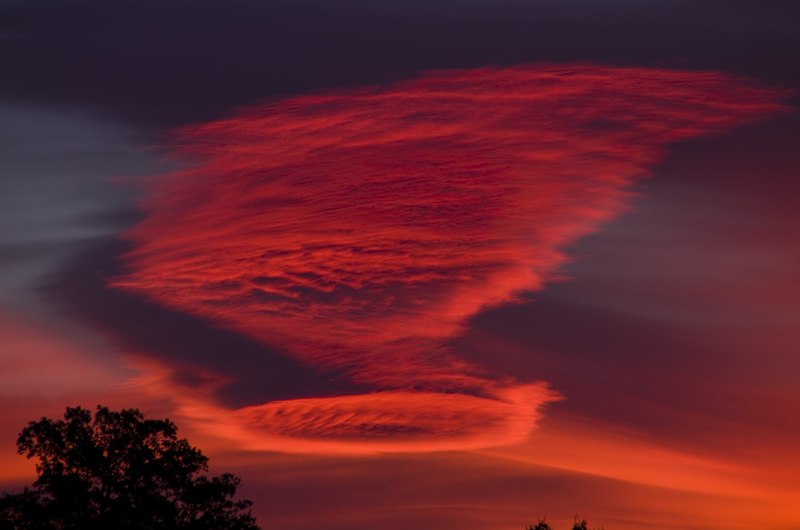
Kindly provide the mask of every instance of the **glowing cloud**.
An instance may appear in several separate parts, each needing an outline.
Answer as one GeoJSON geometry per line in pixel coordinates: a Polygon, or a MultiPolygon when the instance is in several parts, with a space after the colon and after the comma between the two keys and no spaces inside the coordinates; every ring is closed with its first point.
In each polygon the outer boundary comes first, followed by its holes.
{"type": "Polygon", "coordinates": [[[389,391],[329,398],[296,399],[243,408],[232,412],[221,409],[201,400],[191,402],[184,397],[180,412],[195,420],[195,427],[238,440],[248,449],[333,454],[392,452],[422,452],[442,450],[466,450],[524,442],[541,415],[537,410],[541,404],[553,400],[555,395],[542,384],[530,384],[499,390],[494,399],[455,394],[389,391]]]}
{"type": "Polygon", "coordinates": [[[112,285],[269,343],[314,367],[343,370],[354,380],[375,385],[375,394],[271,403],[234,412],[228,420],[257,438],[267,431],[276,437],[381,446],[385,450],[406,450],[435,441],[436,448],[487,446],[521,441],[533,427],[538,406],[556,398],[545,387],[486,373],[460,359],[447,343],[462,331],[468,318],[488,306],[514,302],[521,292],[541,289],[566,260],[563,248],[624,209],[629,185],[662,157],[664,144],[722,130],[777,110],[777,93],[721,73],[569,66],[523,66],[514,68],[440,72],[393,85],[299,97],[244,109],[230,118],[177,131],[174,153],[193,162],[192,168],[159,177],[141,206],[148,217],[125,235],[135,246],[126,257],[131,271],[112,285]],[[528,393],[525,399],[508,399],[509,394],[528,393]]]}

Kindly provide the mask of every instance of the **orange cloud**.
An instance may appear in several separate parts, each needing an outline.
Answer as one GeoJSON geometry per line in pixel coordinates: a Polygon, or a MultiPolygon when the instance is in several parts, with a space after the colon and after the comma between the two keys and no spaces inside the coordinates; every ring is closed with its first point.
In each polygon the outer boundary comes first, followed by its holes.
{"type": "Polygon", "coordinates": [[[515,301],[522,292],[540,290],[566,260],[564,247],[624,210],[630,184],[663,156],[663,145],[753,120],[778,109],[776,92],[725,74],[699,72],[576,66],[522,66],[514,68],[440,72],[393,85],[298,97],[243,109],[230,118],[176,131],[174,153],[193,162],[191,168],[158,177],[141,207],[148,217],[125,235],[135,246],[126,257],[130,272],[111,285],[143,296],[171,309],[189,313],[283,349],[285,353],[322,370],[344,370],[351,379],[375,386],[376,394],[272,403],[233,412],[230,419],[247,432],[236,434],[263,448],[263,428],[273,436],[401,450],[431,443],[475,447],[517,442],[530,431],[539,406],[557,397],[539,386],[480,370],[463,360],[447,343],[462,332],[468,318],[485,308],[515,301]],[[486,439],[484,423],[504,435],[486,439]],[[509,395],[527,395],[522,406],[509,395]]]}
{"type": "MultiPolygon", "coordinates": [[[[274,402],[240,409],[232,413],[204,406],[198,408],[211,422],[214,431],[243,441],[248,449],[317,453],[422,452],[442,450],[465,450],[523,442],[529,435],[540,415],[537,410],[541,404],[553,400],[555,395],[540,383],[499,390],[493,399],[454,394],[389,391],[340,397],[300,399],[274,402]]],[[[197,412],[190,415],[197,419],[203,418],[197,412]]]]}

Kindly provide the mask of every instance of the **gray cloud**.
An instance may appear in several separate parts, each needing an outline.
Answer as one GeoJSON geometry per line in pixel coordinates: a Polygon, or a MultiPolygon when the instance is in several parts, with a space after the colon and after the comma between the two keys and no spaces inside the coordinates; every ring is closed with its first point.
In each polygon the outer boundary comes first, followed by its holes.
{"type": "Polygon", "coordinates": [[[133,134],[120,126],[89,116],[83,112],[0,105],[0,297],[5,305],[30,302],[30,288],[59,262],[79,250],[82,242],[117,231],[129,225],[134,220],[131,215],[136,196],[132,189],[112,182],[111,177],[121,174],[131,175],[153,170],[155,155],[137,152],[133,134]]]}

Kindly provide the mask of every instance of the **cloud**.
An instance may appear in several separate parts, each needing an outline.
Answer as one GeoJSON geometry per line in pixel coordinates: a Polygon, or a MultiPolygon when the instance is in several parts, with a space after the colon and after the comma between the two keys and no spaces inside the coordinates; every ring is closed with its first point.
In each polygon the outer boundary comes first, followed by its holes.
{"type": "Polygon", "coordinates": [[[557,398],[553,392],[503,374],[493,374],[464,360],[448,343],[463,332],[468,318],[487,308],[516,302],[522,293],[542,289],[568,259],[563,248],[625,210],[630,185],[663,157],[665,144],[723,130],[778,110],[777,92],[725,74],[645,69],[534,65],[511,68],[439,72],[392,85],[304,96],[240,110],[234,117],[177,130],[173,147],[176,156],[193,162],[192,168],[156,177],[141,207],[147,217],[124,236],[135,246],[125,257],[130,271],[112,280],[111,285],[278,347],[291,356],[317,369],[344,371],[352,380],[374,386],[376,394],[272,403],[232,412],[243,431],[236,438],[258,437],[263,430],[322,443],[330,437],[366,447],[374,440],[394,439],[388,450],[408,449],[440,431],[454,443],[469,438],[473,446],[511,443],[521,436],[483,437],[481,423],[521,425],[513,432],[530,432],[538,406],[557,398]],[[522,405],[505,396],[536,389],[522,405]],[[408,434],[415,425],[425,434],[416,438],[408,434]],[[475,413],[478,425],[464,419],[475,413]]]}
{"type": "Polygon", "coordinates": [[[131,149],[129,139],[138,131],[130,130],[85,112],[24,105],[11,105],[0,102],[0,206],[0,303],[13,313],[25,306],[29,309],[38,305],[28,290],[65,260],[75,255],[95,238],[115,233],[132,224],[131,215],[135,199],[129,191],[113,186],[108,179],[123,167],[129,175],[153,172],[155,158],[131,149]]]}
{"type": "Polygon", "coordinates": [[[490,399],[454,393],[384,391],[358,395],[278,401],[231,411],[213,405],[201,398],[193,400],[185,394],[176,399],[177,411],[194,420],[192,424],[197,430],[241,441],[243,447],[250,450],[280,451],[289,453],[362,454],[385,452],[425,452],[443,450],[467,450],[523,442],[534,428],[541,415],[538,409],[544,403],[555,400],[555,395],[544,383],[533,383],[500,390],[490,399]]]}

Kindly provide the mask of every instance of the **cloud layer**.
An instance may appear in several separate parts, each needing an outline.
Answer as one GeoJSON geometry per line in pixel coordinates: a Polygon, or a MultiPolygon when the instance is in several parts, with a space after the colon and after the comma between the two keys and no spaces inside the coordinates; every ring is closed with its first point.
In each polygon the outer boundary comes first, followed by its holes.
{"type": "Polygon", "coordinates": [[[141,207],[148,217],[125,235],[135,246],[126,256],[130,273],[112,280],[112,285],[262,341],[320,370],[344,371],[351,379],[374,386],[375,394],[275,402],[231,412],[225,422],[231,435],[264,449],[310,446],[308,450],[413,450],[421,448],[470,448],[522,441],[533,427],[539,406],[557,397],[544,386],[485,371],[463,360],[449,343],[463,332],[467,319],[486,308],[515,302],[522,293],[542,289],[567,259],[563,248],[624,210],[630,183],[647,175],[648,167],[662,158],[665,144],[720,131],[778,110],[778,93],[725,74],[683,71],[536,65],[511,68],[440,72],[393,85],[306,96],[243,109],[231,118],[181,129],[175,134],[174,154],[193,163],[189,169],[157,177],[141,207]]]}

